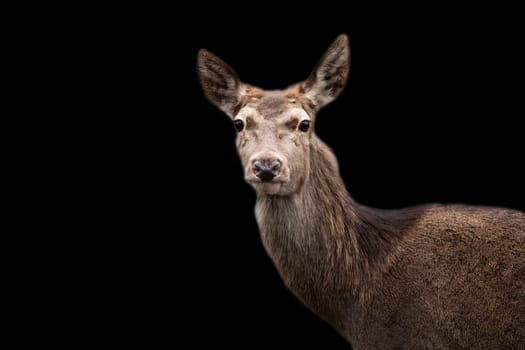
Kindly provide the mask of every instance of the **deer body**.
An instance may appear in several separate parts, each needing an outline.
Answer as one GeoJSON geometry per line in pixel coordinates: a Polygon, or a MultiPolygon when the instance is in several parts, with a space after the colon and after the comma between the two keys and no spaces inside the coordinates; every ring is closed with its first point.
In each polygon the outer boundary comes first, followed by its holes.
{"type": "Polygon", "coordinates": [[[332,152],[310,129],[318,109],[335,98],[343,88],[348,74],[349,51],[346,36],[341,36],[331,46],[307,81],[283,91],[265,91],[242,84],[229,66],[206,51],[201,51],[199,57],[199,72],[202,85],[209,99],[232,118],[238,131],[237,145],[247,180],[257,191],[256,216],[264,245],[287,287],[310,309],[332,325],[357,349],[521,349],[525,343],[525,213],[506,209],[460,206],[429,205],[400,210],[378,210],[359,205],[349,196],[339,174],[336,160],[332,152]]]}

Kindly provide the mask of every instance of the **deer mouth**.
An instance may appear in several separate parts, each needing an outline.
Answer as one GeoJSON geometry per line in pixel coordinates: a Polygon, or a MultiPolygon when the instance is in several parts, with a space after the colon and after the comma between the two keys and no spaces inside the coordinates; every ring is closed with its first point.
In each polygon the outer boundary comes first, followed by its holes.
{"type": "Polygon", "coordinates": [[[257,193],[268,195],[273,195],[282,194],[290,180],[288,174],[281,174],[269,181],[259,178],[252,174],[248,174],[245,179],[247,183],[253,187],[257,193]]]}
{"type": "Polygon", "coordinates": [[[290,181],[289,177],[288,172],[284,173],[272,178],[263,176],[259,177],[255,176],[253,173],[249,172],[245,177],[246,182],[247,182],[255,186],[270,185],[278,185],[286,183],[290,181]]]}

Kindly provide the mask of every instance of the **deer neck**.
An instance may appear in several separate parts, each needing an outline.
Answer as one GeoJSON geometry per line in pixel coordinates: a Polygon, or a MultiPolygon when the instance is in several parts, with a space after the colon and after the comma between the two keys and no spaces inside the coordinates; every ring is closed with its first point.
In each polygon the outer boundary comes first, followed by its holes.
{"type": "Polygon", "coordinates": [[[309,175],[300,192],[292,196],[261,196],[257,197],[256,214],[264,245],[275,264],[286,285],[309,307],[329,321],[338,323],[341,304],[349,306],[359,298],[364,298],[372,274],[371,265],[378,256],[384,256],[389,244],[389,235],[384,232],[374,232],[373,219],[360,216],[360,208],[349,195],[339,174],[335,158],[327,146],[315,137],[311,144],[309,175]]]}

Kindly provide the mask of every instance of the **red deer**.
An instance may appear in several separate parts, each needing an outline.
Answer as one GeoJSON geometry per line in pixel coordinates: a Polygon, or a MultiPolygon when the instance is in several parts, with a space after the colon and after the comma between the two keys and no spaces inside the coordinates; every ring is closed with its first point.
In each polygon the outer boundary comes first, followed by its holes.
{"type": "Polygon", "coordinates": [[[241,82],[233,69],[216,56],[203,49],[198,53],[198,72],[201,85],[208,99],[231,118],[237,131],[237,147],[245,172],[245,180],[257,191],[256,217],[264,246],[287,287],[309,308],[330,324],[357,349],[525,349],[525,213],[508,209],[459,205],[430,204],[401,210],[378,210],[360,205],[350,197],[340,176],[335,155],[316,135],[313,129],[318,111],[340,94],[347,81],[350,55],[347,36],[341,34],[328,49],[307,80],[280,91],[267,91],[241,82]]]}

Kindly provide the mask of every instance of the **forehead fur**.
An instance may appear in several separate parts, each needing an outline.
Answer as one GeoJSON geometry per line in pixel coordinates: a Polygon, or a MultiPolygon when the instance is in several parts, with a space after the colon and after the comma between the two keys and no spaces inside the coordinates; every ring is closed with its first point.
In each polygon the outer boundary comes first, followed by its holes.
{"type": "Polygon", "coordinates": [[[287,98],[280,92],[270,92],[265,94],[261,100],[257,104],[255,108],[265,119],[274,119],[278,116],[282,114],[291,107],[291,104],[287,98]]]}
{"type": "Polygon", "coordinates": [[[293,109],[299,108],[303,109],[311,116],[315,113],[310,101],[300,92],[299,86],[294,86],[286,90],[278,91],[267,91],[254,87],[250,87],[247,91],[243,105],[243,107],[251,107],[255,109],[259,115],[266,119],[275,119],[279,116],[293,109]]]}

